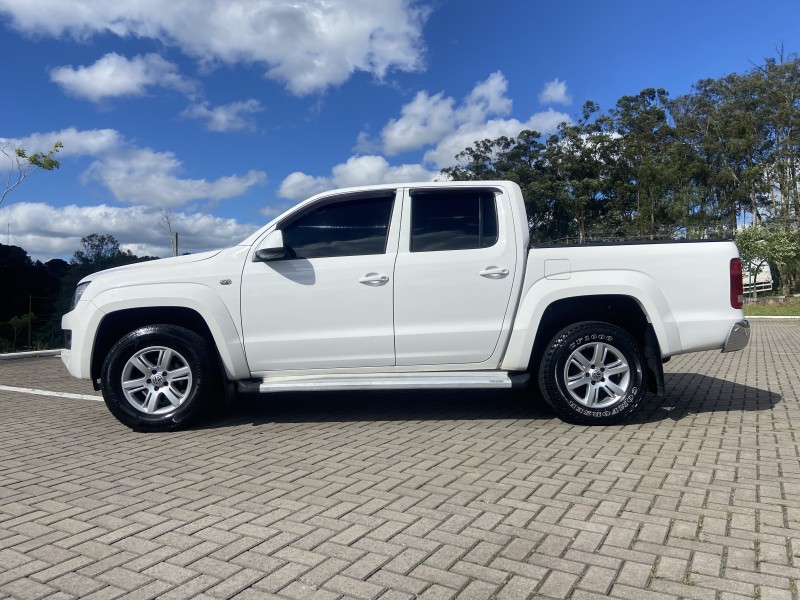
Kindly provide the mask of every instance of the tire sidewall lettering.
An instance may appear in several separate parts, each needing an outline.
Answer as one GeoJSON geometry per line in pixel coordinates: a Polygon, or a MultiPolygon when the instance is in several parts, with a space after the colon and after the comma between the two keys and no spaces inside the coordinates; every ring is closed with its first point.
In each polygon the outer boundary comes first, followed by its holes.
{"type": "Polygon", "coordinates": [[[614,342],[614,336],[605,334],[587,334],[589,335],[582,336],[576,339],[571,343],[569,344],[568,349],[571,351],[592,341],[599,341],[614,342]]]}

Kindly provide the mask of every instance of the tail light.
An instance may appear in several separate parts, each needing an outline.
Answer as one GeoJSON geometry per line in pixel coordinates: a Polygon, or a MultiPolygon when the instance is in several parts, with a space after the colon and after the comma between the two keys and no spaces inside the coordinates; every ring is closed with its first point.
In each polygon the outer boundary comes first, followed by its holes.
{"type": "Polygon", "coordinates": [[[733,308],[738,309],[743,308],[744,300],[744,294],[742,274],[742,266],[740,258],[733,258],[730,262],[730,303],[733,308]]]}

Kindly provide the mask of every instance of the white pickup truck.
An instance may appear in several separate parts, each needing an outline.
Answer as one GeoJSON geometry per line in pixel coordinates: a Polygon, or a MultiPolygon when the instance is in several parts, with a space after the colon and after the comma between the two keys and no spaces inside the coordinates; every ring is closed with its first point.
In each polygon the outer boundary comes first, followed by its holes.
{"type": "Polygon", "coordinates": [[[211,405],[224,403],[237,389],[262,392],[436,388],[506,388],[532,380],[561,419],[583,424],[610,424],[631,416],[641,405],[646,391],[664,393],[663,362],[673,355],[704,350],[736,351],[748,344],[749,326],[743,315],[741,262],[732,242],[617,244],[576,247],[529,247],[528,223],[520,187],[507,181],[396,184],[345,189],[317,195],[287,211],[234,248],[137,264],[96,273],[82,280],[75,293],[72,310],[62,318],[67,345],[61,356],[72,376],[91,380],[103,393],[108,408],[123,424],[138,430],[166,430],[187,425],[211,405]]]}

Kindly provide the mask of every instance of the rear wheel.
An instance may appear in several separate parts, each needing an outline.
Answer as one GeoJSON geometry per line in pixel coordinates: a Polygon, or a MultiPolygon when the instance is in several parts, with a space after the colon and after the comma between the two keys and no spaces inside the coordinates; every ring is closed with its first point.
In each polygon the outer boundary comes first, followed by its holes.
{"type": "Polygon", "coordinates": [[[552,339],[541,362],[539,372],[539,386],[546,401],[565,421],[582,424],[612,424],[628,418],[639,409],[646,390],[646,368],[641,347],[635,338],[621,328],[602,322],[582,322],[565,327],[552,339]]]}
{"type": "Polygon", "coordinates": [[[211,358],[206,340],[194,332],[181,327],[169,325],[154,325],[138,329],[126,335],[113,346],[104,362],[101,375],[103,394],[107,407],[116,418],[132,429],[146,431],[166,431],[188,425],[202,414],[209,402],[209,396],[218,378],[218,372],[211,358]]]}

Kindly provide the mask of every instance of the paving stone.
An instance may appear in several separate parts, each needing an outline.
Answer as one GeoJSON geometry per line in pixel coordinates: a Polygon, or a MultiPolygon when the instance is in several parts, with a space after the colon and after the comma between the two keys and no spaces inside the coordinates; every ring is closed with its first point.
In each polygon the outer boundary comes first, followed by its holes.
{"type": "Polygon", "coordinates": [[[36,600],[43,598],[56,592],[55,588],[38,582],[31,579],[24,578],[17,579],[0,587],[0,592],[3,592],[14,598],[21,600],[36,600]]]}
{"type": "Polygon", "coordinates": [[[48,585],[55,587],[76,597],[82,597],[105,586],[107,584],[99,580],[90,578],[78,573],[71,572],[63,574],[48,582],[48,585]]]}
{"type": "Polygon", "coordinates": [[[555,598],[567,598],[570,594],[574,585],[578,582],[578,577],[572,574],[558,571],[551,571],[538,590],[538,594],[555,598]]]}
{"type": "MultiPolygon", "coordinates": [[[[328,590],[320,589],[310,585],[299,582],[293,582],[281,590],[281,596],[291,598],[297,600],[336,600],[342,596],[339,593],[328,590]]],[[[254,595],[254,600],[257,600],[263,596],[254,595]]]]}

